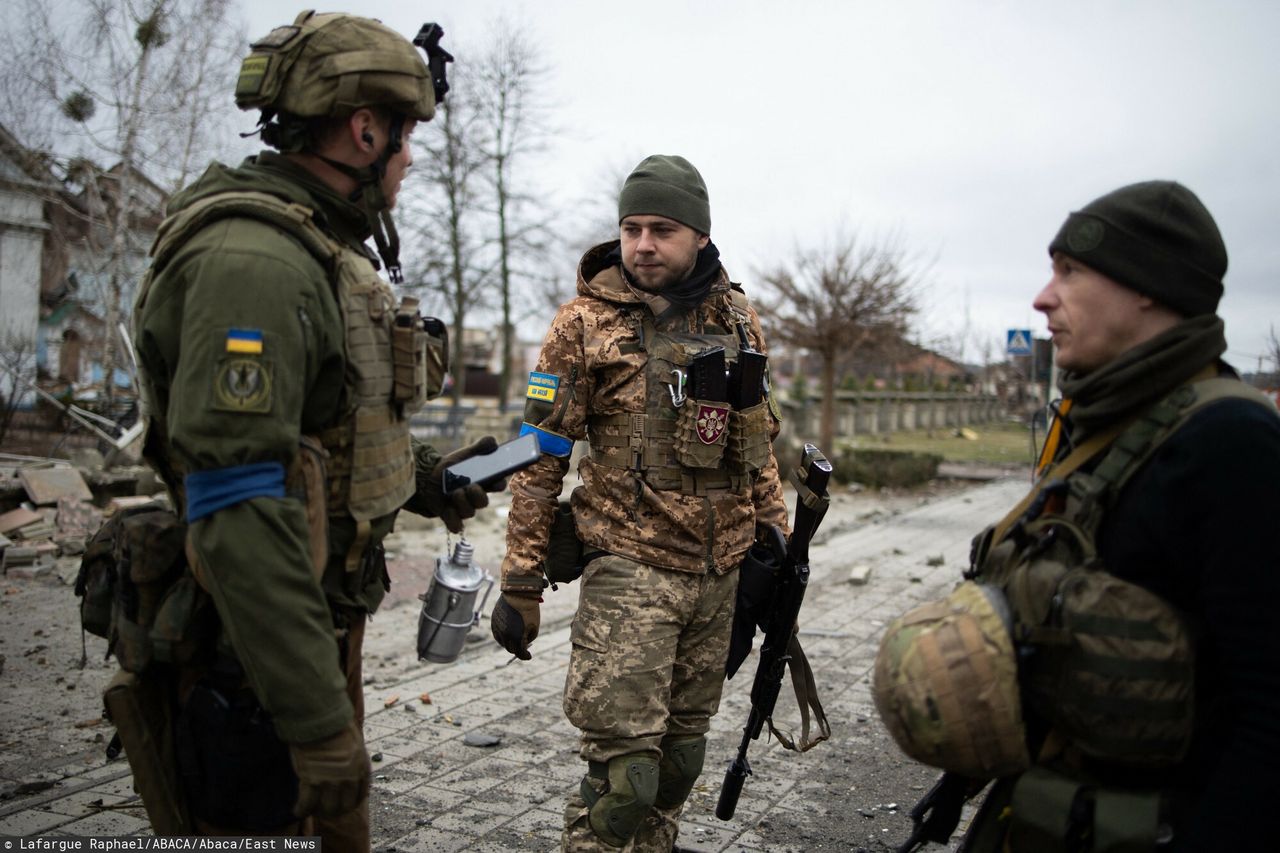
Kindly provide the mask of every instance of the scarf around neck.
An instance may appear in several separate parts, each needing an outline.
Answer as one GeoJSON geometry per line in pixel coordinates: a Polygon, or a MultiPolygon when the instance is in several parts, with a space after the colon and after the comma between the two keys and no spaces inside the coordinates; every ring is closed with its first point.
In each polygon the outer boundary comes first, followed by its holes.
{"type": "MultiPolygon", "coordinates": [[[[683,314],[697,307],[707,298],[721,271],[720,256],[715,244],[709,241],[698,253],[693,269],[684,280],[670,285],[651,295],[661,297],[667,304],[658,316],[660,320],[674,315],[683,314]]],[[[624,278],[636,291],[646,294],[650,293],[639,286],[622,263],[620,247],[616,247],[606,258],[607,261],[617,263],[621,268],[624,278]]]]}
{"type": "Polygon", "coordinates": [[[1226,345],[1223,321],[1215,315],[1193,317],[1129,350],[1113,361],[1084,375],[1064,371],[1059,384],[1065,398],[1072,400],[1069,416],[1074,439],[1078,441],[1081,432],[1092,432],[1154,403],[1185,382],[1224,353],[1226,345]]]}

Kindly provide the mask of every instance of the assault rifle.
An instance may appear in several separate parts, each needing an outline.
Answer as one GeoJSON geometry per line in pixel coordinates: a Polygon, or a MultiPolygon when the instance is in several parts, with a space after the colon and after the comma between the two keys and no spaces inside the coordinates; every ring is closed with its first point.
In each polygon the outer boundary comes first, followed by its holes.
{"type": "Polygon", "coordinates": [[[777,526],[770,527],[765,544],[772,550],[779,566],[776,582],[775,605],[769,615],[759,661],[751,690],[751,708],[737,755],[726,772],[715,814],[721,820],[732,819],[745,781],[752,771],[747,757],[750,742],[759,737],[765,724],[771,720],[779,694],[785,669],[792,657],[790,649],[809,577],[808,546],[829,505],[827,487],[832,471],[832,465],[815,446],[806,443],[794,481],[800,496],[789,542],[777,526]]]}

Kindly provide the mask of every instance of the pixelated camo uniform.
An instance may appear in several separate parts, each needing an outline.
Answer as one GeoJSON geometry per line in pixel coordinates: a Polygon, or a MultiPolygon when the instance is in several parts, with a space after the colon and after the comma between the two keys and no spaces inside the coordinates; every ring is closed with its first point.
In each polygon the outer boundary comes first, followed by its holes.
{"type": "MultiPolygon", "coordinates": [[[[572,497],[578,533],[585,545],[651,565],[687,572],[728,572],[736,568],[751,543],[757,524],[777,524],[787,531],[786,510],[776,462],[772,454],[749,487],[701,496],[651,488],[628,470],[584,458],[579,466],[583,485],[572,497]]],[[[573,441],[586,440],[589,417],[646,411],[646,354],[640,347],[640,316],[650,308],[624,280],[620,267],[604,260],[617,245],[616,241],[596,247],[585,255],[578,269],[578,296],[561,307],[545,339],[536,371],[560,378],[553,405],[543,406],[533,425],[573,441]]],[[[536,464],[511,478],[512,501],[503,571],[503,589],[540,589],[541,565],[569,457],[544,454],[536,464]]],[[[733,334],[729,279],[724,271],[700,308],[667,323],[693,333],[733,334]]],[[[758,317],[748,305],[748,336],[755,350],[767,352],[758,317]]],[[[771,416],[771,439],[780,427],[771,416]]],[[[608,448],[608,452],[625,452],[625,448],[608,448]]]]}

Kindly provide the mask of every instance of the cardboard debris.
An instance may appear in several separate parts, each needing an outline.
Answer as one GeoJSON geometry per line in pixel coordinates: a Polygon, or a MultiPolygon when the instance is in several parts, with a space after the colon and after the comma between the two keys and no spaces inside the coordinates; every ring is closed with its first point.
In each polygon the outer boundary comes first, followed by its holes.
{"type": "Polygon", "coordinates": [[[144,505],[153,501],[155,498],[148,496],[124,496],[114,498],[108,503],[105,509],[105,515],[112,515],[117,511],[123,509],[128,509],[144,505]]]}
{"type": "Polygon", "coordinates": [[[0,515],[0,533],[8,534],[26,525],[43,520],[43,515],[33,510],[20,507],[0,515]]]}
{"type": "Polygon", "coordinates": [[[19,478],[32,502],[38,506],[57,504],[60,498],[68,497],[83,501],[91,501],[93,496],[87,484],[77,468],[66,466],[41,467],[30,466],[22,468],[19,472],[19,478]]]}

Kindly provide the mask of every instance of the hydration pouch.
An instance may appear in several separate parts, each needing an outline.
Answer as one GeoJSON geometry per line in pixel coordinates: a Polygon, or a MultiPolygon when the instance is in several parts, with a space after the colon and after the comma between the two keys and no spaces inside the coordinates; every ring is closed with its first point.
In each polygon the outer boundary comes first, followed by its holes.
{"type": "Polygon", "coordinates": [[[551,525],[546,555],[543,566],[545,578],[552,584],[573,582],[581,576],[584,570],[583,545],[576,532],[571,502],[562,500],[558,505],[551,525]]]}
{"type": "Polygon", "coordinates": [[[183,785],[193,816],[214,825],[239,827],[251,832],[268,832],[297,822],[292,810],[298,798],[298,780],[293,770],[288,746],[277,736],[271,718],[247,689],[224,691],[204,681],[193,688],[179,712],[177,722],[177,750],[183,785]]]}
{"type": "Polygon", "coordinates": [[[751,474],[763,469],[768,462],[771,448],[769,410],[767,401],[763,401],[743,411],[731,411],[729,415],[727,443],[725,453],[725,458],[731,470],[740,474],[751,474]]]}
{"type": "Polygon", "coordinates": [[[116,729],[132,773],[133,788],[141,798],[152,828],[158,836],[193,835],[194,829],[180,783],[175,747],[173,710],[174,704],[172,679],[140,676],[126,671],[118,671],[105,689],[103,699],[106,715],[116,729]]]}

